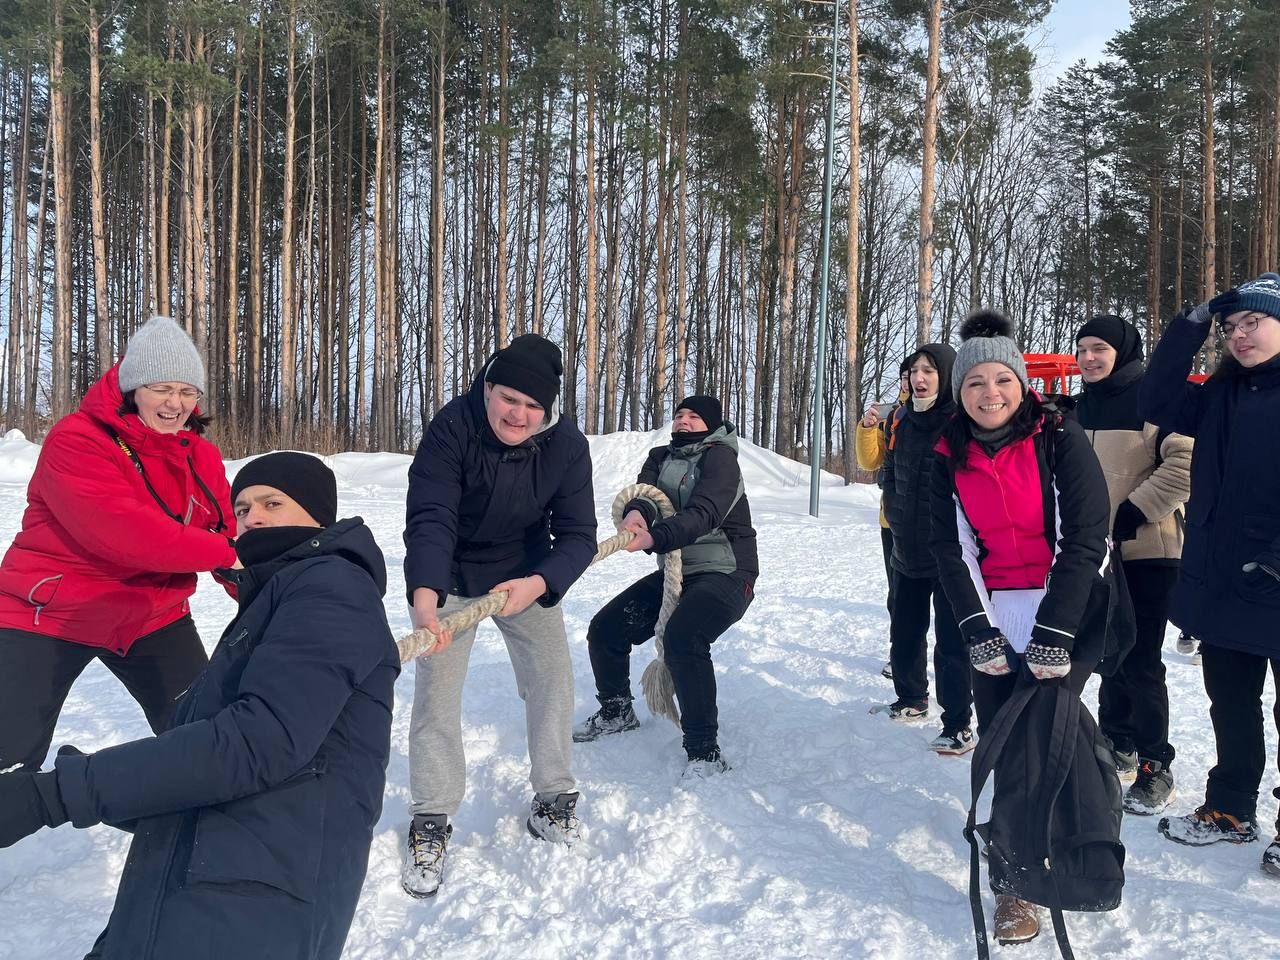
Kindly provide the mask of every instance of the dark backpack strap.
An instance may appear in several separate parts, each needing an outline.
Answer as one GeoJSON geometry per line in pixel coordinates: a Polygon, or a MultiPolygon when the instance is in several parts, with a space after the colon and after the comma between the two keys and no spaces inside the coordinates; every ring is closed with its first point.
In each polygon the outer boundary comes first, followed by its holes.
{"type": "Polygon", "coordinates": [[[976,825],[977,806],[982,791],[1017,722],[1037,692],[1037,682],[1024,670],[1014,692],[997,713],[988,729],[981,737],[971,762],[971,802],[964,834],[970,845],[969,897],[979,960],[989,960],[989,947],[981,898],[980,855],[976,825]]]}
{"type": "MultiPolygon", "coordinates": [[[[1078,697],[1061,680],[1057,688],[1052,730],[1050,734],[1047,772],[1045,778],[1045,802],[1038,805],[1046,813],[1046,849],[1053,857],[1052,828],[1054,810],[1073,766],[1077,743],[1081,704],[1078,697]]],[[[1053,888],[1055,902],[1049,905],[1056,940],[1063,960],[1074,960],[1061,907],[1061,897],[1056,878],[1056,867],[1049,858],[1047,871],[1053,888]]]]}

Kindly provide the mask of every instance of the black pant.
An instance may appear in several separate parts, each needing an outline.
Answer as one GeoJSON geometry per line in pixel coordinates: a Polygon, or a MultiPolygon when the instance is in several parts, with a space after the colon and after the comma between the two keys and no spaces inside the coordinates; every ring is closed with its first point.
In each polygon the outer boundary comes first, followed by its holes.
{"type": "Polygon", "coordinates": [[[125,657],[103,648],[88,646],[15,629],[0,629],[0,770],[20,763],[23,770],[38,771],[47,755],[63,703],[75,680],[93,659],[99,659],[121,681],[142,708],[153,731],[158,734],[169,727],[179,697],[209,662],[190,615],[136,640],[125,657]]]}
{"type": "Polygon", "coordinates": [[[894,543],[891,528],[882,525],[881,532],[882,553],[884,561],[887,585],[888,585],[886,606],[891,616],[894,608],[894,572],[891,564],[894,543]]]}
{"type": "MultiPolygon", "coordinates": [[[[1217,747],[1217,764],[1209,771],[1205,801],[1206,805],[1239,818],[1252,820],[1256,815],[1258,789],[1267,764],[1262,709],[1262,698],[1268,666],[1280,684],[1280,660],[1227,649],[1202,641],[1200,648],[1205,686],[1210,702],[1210,714],[1217,747]]],[[[1272,710],[1276,724],[1280,729],[1280,704],[1279,700],[1272,710]]]]}
{"type": "MultiPolygon", "coordinates": [[[[680,599],[667,624],[664,636],[664,661],[670,670],[681,715],[685,749],[690,753],[704,753],[717,744],[718,720],[715,673],[710,653],[711,644],[743,616],[754,596],[751,583],[743,574],[703,573],[685,578],[680,599]]],[[[661,605],[663,580],[661,572],[655,572],[631,585],[602,608],[593,618],[588,629],[589,653],[600,700],[630,697],[629,658],[632,647],[642,644],[652,637],[661,605]]]]}
{"type": "Polygon", "coordinates": [[[1169,741],[1169,709],[1165,666],[1162,659],[1162,648],[1173,590],[1177,582],[1178,566],[1126,562],[1123,572],[1135,612],[1136,640],[1114,675],[1101,678],[1099,697],[1099,725],[1118,750],[1128,753],[1137,752],[1140,758],[1155,760],[1168,767],[1176,753],[1169,741]]]}
{"type": "Polygon", "coordinates": [[[893,574],[893,607],[891,611],[890,654],[895,692],[899,702],[919,703],[928,699],[927,658],[927,635],[930,619],[930,597],[933,603],[934,645],[934,668],[939,702],[943,708],[942,723],[944,730],[954,732],[971,725],[971,669],[967,648],[944,590],[936,579],[908,577],[895,570],[893,574]]]}
{"type": "MultiPolygon", "coordinates": [[[[977,716],[979,737],[983,734],[1000,709],[1012,694],[1018,678],[1018,669],[999,677],[972,670],[974,708],[977,716]]],[[[1102,648],[1098,647],[1087,652],[1084,658],[1078,659],[1073,650],[1070,672],[1067,676],[1067,685],[1076,695],[1080,695],[1101,658],[1102,648]]]]}

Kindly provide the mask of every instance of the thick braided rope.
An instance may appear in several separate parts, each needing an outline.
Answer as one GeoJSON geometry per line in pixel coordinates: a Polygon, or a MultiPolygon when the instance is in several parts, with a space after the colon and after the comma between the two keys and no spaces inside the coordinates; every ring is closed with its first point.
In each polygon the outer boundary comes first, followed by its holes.
{"type": "MultiPolygon", "coordinates": [[[[679,727],[680,717],[675,698],[674,683],[664,657],[664,637],[666,625],[679,602],[683,578],[681,550],[674,550],[663,555],[663,569],[664,579],[662,603],[655,628],[655,657],[642,674],[641,685],[647,706],[653,715],[666,717],[679,727]]],[[[620,523],[625,505],[638,496],[643,496],[657,504],[661,517],[666,518],[676,513],[673,506],[662,490],[647,484],[633,484],[620,491],[612,504],[612,518],[615,526],[620,523]]]]}
{"type": "MultiPolygon", "coordinates": [[[[664,555],[664,582],[663,599],[655,631],[655,659],[644,671],[641,683],[647,705],[652,713],[667,717],[678,725],[679,719],[670,672],[663,659],[663,636],[666,624],[678,603],[682,581],[681,551],[677,550],[664,555]]],[[[500,613],[508,597],[507,591],[492,592],[442,619],[439,626],[455,634],[477,625],[485,619],[500,613]]],[[[668,498],[656,487],[645,484],[633,484],[620,491],[612,503],[612,518],[615,526],[620,523],[625,505],[638,496],[644,496],[657,504],[662,518],[674,515],[674,509],[668,498]]],[[[408,634],[397,643],[402,663],[430,652],[437,642],[436,635],[423,627],[408,634]]],[[[623,549],[636,536],[628,531],[622,531],[600,542],[593,564],[623,549]]]]}

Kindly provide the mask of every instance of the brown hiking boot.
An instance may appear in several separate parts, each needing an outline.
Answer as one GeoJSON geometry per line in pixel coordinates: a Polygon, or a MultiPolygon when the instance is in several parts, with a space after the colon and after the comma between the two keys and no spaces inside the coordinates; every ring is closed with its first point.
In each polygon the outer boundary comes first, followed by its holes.
{"type": "Polygon", "coordinates": [[[1039,918],[1035,905],[1029,902],[1010,895],[997,895],[994,921],[996,941],[1003,945],[1027,942],[1035,938],[1040,930],[1039,918]]]}

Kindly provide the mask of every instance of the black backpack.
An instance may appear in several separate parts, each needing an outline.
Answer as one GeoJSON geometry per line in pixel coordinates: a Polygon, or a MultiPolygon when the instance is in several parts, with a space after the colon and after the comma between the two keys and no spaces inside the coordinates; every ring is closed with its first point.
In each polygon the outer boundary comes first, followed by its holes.
{"type": "Polygon", "coordinates": [[[1102,912],[1119,907],[1124,880],[1125,851],[1120,839],[1122,796],[1110,744],[1101,734],[1089,712],[1064,682],[1040,682],[1023,666],[1013,693],[979,740],[971,765],[972,802],[964,834],[970,845],[970,897],[979,960],[989,957],[979,878],[979,838],[989,844],[989,869],[991,890],[1049,907],[1059,948],[1065,960],[1073,960],[1062,911],[1102,912]],[[992,773],[1000,785],[1000,794],[993,799],[990,821],[976,824],[978,800],[992,773]]]}

